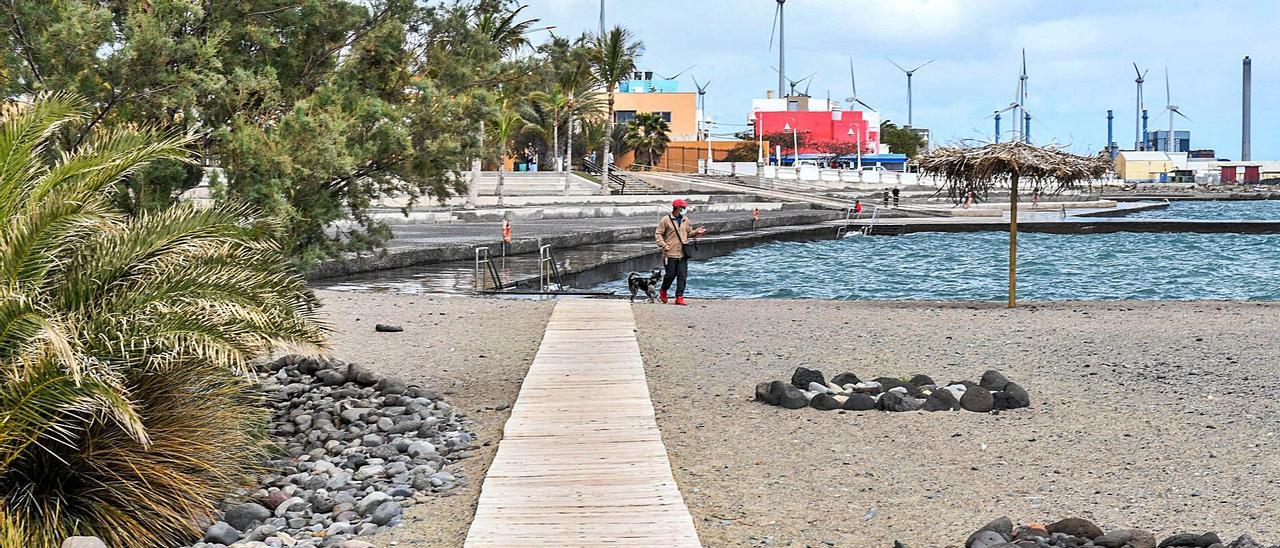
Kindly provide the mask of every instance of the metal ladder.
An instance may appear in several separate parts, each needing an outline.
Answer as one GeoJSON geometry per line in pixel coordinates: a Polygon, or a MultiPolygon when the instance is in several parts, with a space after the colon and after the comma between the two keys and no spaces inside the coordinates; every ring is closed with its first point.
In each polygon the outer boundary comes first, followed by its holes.
{"type": "Polygon", "coordinates": [[[846,236],[849,228],[850,221],[860,217],[860,212],[856,218],[855,216],[854,209],[851,207],[846,209],[846,216],[843,224],[837,228],[835,239],[840,239],[846,236]]]}
{"type": "Polygon", "coordinates": [[[875,224],[878,218],[878,214],[880,207],[872,205],[873,213],[869,224],[861,228],[862,234],[868,236],[873,234],[874,230],[875,224]]]}
{"type": "Polygon", "coordinates": [[[539,251],[539,291],[545,293],[551,291],[558,291],[563,289],[562,277],[562,273],[555,260],[555,257],[550,244],[540,246],[539,251]]]}
{"type": "Polygon", "coordinates": [[[475,260],[473,272],[473,291],[478,292],[486,292],[490,290],[490,281],[494,291],[502,291],[504,288],[498,268],[490,253],[490,248],[485,246],[475,248],[475,260]]]}

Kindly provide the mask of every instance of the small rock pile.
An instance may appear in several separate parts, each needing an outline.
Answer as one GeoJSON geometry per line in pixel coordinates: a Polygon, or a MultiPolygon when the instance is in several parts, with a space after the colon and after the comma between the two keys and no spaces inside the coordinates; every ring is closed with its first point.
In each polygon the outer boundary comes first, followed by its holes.
{"type": "Polygon", "coordinates": [[[473,437],[463,430],[459,414],[430,389],[407,385],[403,379],[371,372],[359,365],[288,355],[271,363],[263,383],[274,412],[269,425],[271,437],[284,454],[266,464],[270,473],[259,478],[259,490],[242,490],[237,500],[226,503],[220,520],[208,527],[202,541],[195,548],[329,547],[352,548],[373,545],[351,538],[399,524],[403,510],[434,492],[445,491],[464,482],[441,468],[449,462],[469,456],[473,437]]]}
{"type": "Polygon", "coordinates": [[[897,412],[912,411],[955,411],[963,409],[974,412],[995,412],[1028,407],[1030,403],[1029,393],[1019,385],[1010,381],[997,370],[987,370],[978,383],[960,381],[941,386],[928,376],[921,374],[905,379],[882,377],[863,382],[853,373],[841,373],[826,381],[821,371],[797,367],[789,383],[782,381],[763,382],[756,386],[755,400],[790,409],[809,407],[820,410],[840,410],[857,411],[880,410],[897,412]]]}
{"type": "MultiPolygon", "coordinates": [[[[1106,532],[1088,520],[1080,518],[1068,518],[1047,525],[1031,524],[1015,527],[1009,517],[1001,517],[991,522],[971,535],[965,542],[965,548],[1043,548],[1047,547],[1080,548],[1098,547],[1103,548],[1267,548],[1246,534],[1229,543],[1223,542],[1216,532],[1176,534],[1168,537],[1158,543],[1154,534],[1138,529],[1122,529],[1106,532]]],[[[1270,548],[1280,548],[1279,544],[1270,548]]]]}

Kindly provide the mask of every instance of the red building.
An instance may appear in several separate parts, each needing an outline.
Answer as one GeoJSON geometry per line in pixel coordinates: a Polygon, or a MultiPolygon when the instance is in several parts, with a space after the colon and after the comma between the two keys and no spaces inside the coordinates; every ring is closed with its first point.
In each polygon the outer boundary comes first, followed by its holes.
{"type": "MultiPolygon", "coordinates": [[[[752,115],[756,130],[766,135],[789,133],[794,129],[803,143],[799,150],[801,154],[826,152],[821,145],[831,142],[850,143],[861,141],[863,154],[875,154],[880,150],[879,119],[876,113],[852,110],[830,110],[826,101],[811,99],[807,97],[791,97],[784,99],[767,99],[754,101],[752,115]],[[808,110],[812,106],[822,110],[808,110]]],[[[784,153],[792,153],[791,146],[785,145],[784,153]]]]}

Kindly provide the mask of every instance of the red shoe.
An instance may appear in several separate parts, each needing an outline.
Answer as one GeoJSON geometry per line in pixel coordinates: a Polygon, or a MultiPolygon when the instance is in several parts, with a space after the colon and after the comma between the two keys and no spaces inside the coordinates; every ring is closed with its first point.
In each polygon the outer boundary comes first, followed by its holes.
{"type": "Polygon", "coordinates": [[[681,296],[682,297],[677,297],[675,301],[675,305],[685,306],[686,304],[683,297],[681,296]]]}
{"type": "Polygon", "coordinates": [[[667,290],[660,290],[659,296],[659,300],[664,304],[668,304],[668,294],[667,290]]]}

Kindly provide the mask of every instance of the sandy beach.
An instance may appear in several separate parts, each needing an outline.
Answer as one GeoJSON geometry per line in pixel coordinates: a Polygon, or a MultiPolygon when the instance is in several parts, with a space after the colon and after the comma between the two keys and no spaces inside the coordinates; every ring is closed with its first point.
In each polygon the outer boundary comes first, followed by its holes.
{"type": "MultiPolygon", "coordinates": [[[[1264,542],[1280,541],[1280,463],[1274,458],[1280,421],[1280,377],[1273,358],[1280,352],[1280,305],[1247,303],[1069,303],[1029,305],[1012,312],[997,305],[799,301],[693,301],[689,308],[635,305],[639,336],[657,417],[679,484],[704,545],[889,546],[897,539],[912,547],[961,545],[968,533],[1001,514],[1025,523],[1080,515],[1105,528],[1140,527],[1161,537],[1175,532],[1217,530],[1225,537],[1247,532],[1264,542]],[[833,374],[849,370],[863,377],[925,373],[941,382],[977,378],[987,368],[998,368],[1031,392],[1032,408],[999,414],[789,411],[751,401],[756,382],[787,378],[798,364],[833,374]]],[[[551,302],[323,292],[338,356],[436,388],[472,420],[479,450],[451,468],[471,482],[453,495],[409,508],[404,524],[369,539],[379,546],[461,546],[473,514],[480,486],[509,412],[492,408],[514,402],[522,378],[538,347],[551,302]],[[374,333],[374,322],[403,324],[404,333],[374,333]]]]}

